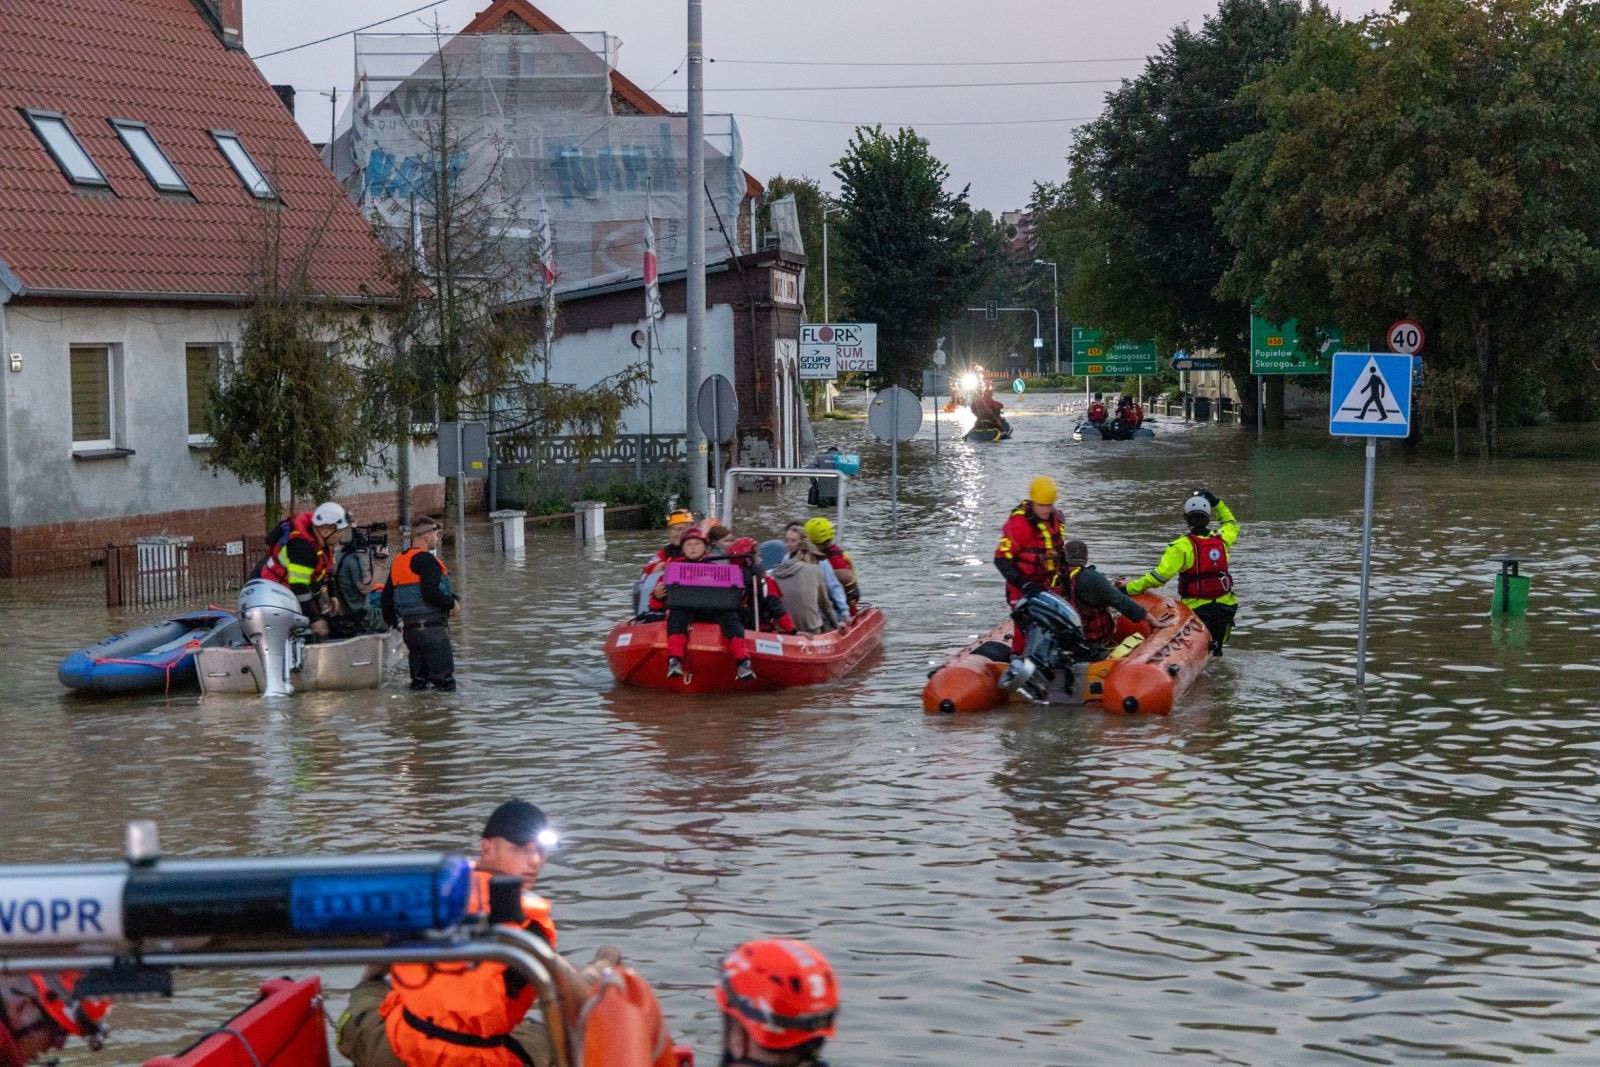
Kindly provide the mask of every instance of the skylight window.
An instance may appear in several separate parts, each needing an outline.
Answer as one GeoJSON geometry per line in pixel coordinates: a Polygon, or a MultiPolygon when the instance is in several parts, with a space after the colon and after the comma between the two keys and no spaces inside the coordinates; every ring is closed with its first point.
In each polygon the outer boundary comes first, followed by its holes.
{"type": "Polygon", "coordinates": [[[244,147],[237,134],[221,131],[212,131],[212,136],[219,149],[252,195],[260,199],[277,199],[277,193],[244,147]]]}
{"type": "Polygon", "coordinates": [[[188,185],[161,149],[144,123],[130,120],[112,119],[111,123],[132,156],[155,188],[163,192],[188,192],[188,185]]]}
{"type": "Polygon", "coordinates": [[[99,187],[109,187],[104,175],[82,146],[62,115],[52,112],[26,110],[24,113],[33,129],[67,178],[75,185],[99,187]]]}

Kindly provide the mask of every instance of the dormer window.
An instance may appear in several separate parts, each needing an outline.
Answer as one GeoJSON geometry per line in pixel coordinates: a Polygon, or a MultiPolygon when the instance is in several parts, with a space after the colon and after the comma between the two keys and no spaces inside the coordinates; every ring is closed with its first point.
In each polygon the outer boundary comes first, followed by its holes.
{"type": "Polygon", "coordinates": [[[230,132],[213,130],[211,135],[220,150],[252,196],[266,200],[277,199],[277,193],[244,147],[238,135],[230,132]]]}
{"type": "Polygon", "coordinates": [[[112,119],[111,123],[131,155],[154,187],[161,192],[184,193],[190,191],[182,176],[161,149],[144,123],[132,120],[112,119]]]}
{"type": "Polygon", "coordinates": [[[104,175],[85,150],[61,113],[27,109],[23,112],[34,131],[69,181],[78,186],[94,188],[110,188],[104,175]]]}

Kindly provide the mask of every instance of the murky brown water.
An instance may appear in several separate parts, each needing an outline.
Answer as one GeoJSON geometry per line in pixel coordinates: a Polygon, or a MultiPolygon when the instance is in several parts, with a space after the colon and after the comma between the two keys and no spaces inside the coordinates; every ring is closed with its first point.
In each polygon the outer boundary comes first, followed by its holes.
{"type": "MultiPolygon", "coordinates": [[[[847,541],[892,623],[885,651],[867,672],[833,689],[693,700],[613,687],[599,645],[653,536],[622,533],[594,552],[559,534],[537,534],[524,561],[506,562],[477,547],[469,561],[458,695],[303,695],[285,709],[239,699],[90,702],[66,696],[53,677],[60,655],[117,625],[101,611],[0,604],[5,643],[0,860],[114,858],[125,818],[158,817],[168,851],[199,855],[470,846],[489,806],[515,792],[547,806],[568,836],[545,878],[570,953],[615,941],[657,985],[674,1028],[714,1063],[713,965],[731,944],[762,933],[810,937],[839,968],[845,1001],[835,1059],[843,1063],[1112,1063],[1181,1056],[1208,1063],[1600,1060],[1600,786],[1600,461],[1458,463],[1380,453],[1372,681],[1364,702],[1352,690],[1362,464],[1360,448],[1303,433],[1264,449],[1232,430],[1162,421],[1153,443],[1073,445],[1052,400],[1029,398],[1010,443],[905,448],[899,535],[889,531],[886,454],[857,424],[823,423],[820,435],[864,454],[847,541]],[[999,521],[1039,470],[1058,475],[1070,524],[1113,574],[1142,570],[1178,530],[1177,506],[1202,482],[1228,498],[1244,523],[1235,561],[1244,608],[1234,644],[1171,718],[1127,718],[1064,708],[925,718],[917,700],[928,663],[999,618],[1002,586],[989,561],[999,521]],[[1491,624],[1489,555],[1509,548],[1534,557],[1532,613],[1524,625],[1491,624]]],[[[178,1045],[177,1030],[209,1027],[247,1000],[248,976],[185,976],[175,1003],[119,1007],[115,1044],[94,1062],[128,1062],[178,1045]]],[[[798,487],[783,502],[752,498],[751,533],[802,512],[798,487]]]]}

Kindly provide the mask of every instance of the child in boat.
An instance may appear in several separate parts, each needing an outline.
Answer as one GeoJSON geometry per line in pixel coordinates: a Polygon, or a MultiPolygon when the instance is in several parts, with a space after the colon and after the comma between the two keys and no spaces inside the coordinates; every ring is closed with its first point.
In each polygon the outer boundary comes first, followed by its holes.
{"type": "Polygon", "coordinates": [[[750,537],[738,537],[728,543],[726,553],[729,560],[739,565],[744,573],[745,596],[742,611],[742,620],[746,627],[789,634],[797,633],[796,625],[784,604],[781,587],[762,567],[758,555],[756,542],[750,537]],[[755,617],[755,606],[759,606],[759,618],[755,617]]]}
{"type": "MultiPolygon", "coordinates": [[[[749,657],[745,636],[745,627],[739,609],[717,611],[668,606],[668,584],[663,582],[656,585],[650,596],[650,610],[664,612],[667,622],[668,678],[682,677],[684,673],[683,659],[687,651],[688,637],[691,624],[696,621],[718,622],[736,664],[736,679],[744,682],[756,678],[749,657]]],[[[682,562],[714,562],[707,559],[709,544],[706,533],[697,527],[691,527],[681,539],[682,562]]]]}

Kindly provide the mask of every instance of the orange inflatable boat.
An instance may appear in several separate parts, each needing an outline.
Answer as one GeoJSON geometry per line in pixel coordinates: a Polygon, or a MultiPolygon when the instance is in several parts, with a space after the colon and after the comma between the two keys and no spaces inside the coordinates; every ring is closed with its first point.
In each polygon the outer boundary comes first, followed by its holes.
{"type": "MultiPolygon", "coordinates": [[[[1085,674],[1084,702],[1101,704],[1108,710],[1136,713],[1166,714],[1202,671],[1209,657],[1209,635],[1203,623],[1180,601],[1148,592],[1135,597],[1149,612],[1149,627],[1117,618],[1117,644],[1110,658],[1089,665],[1085,674]]],[[[953,713],[991,710],[1023,698],[1000,688],[999,681],[1007,666],[1013,623],[1008,619],[954,655],[930,675],[923,694],[923,708],[927,713],[953,713]]]]}

